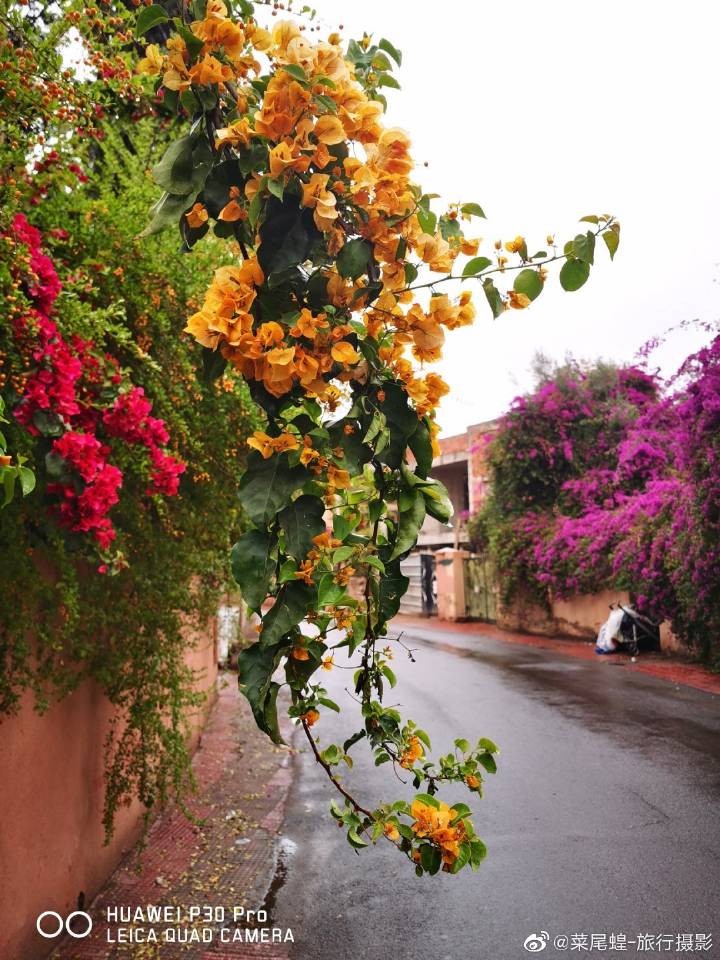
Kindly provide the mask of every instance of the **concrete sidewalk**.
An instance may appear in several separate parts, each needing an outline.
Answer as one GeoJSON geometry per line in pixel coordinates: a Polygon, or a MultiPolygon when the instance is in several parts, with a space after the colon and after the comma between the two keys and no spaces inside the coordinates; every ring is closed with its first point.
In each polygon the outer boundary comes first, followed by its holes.
{"type": "Polygon", "coordinates": [[[416,632],[429,641],[448,643],[448,634],[452,635],[451,644],[466,648],[471,647],[474,639],[482,636],[512,644],[519,644],[563,654],[577,658],[597,660],[609,666],[621,666],[628,670],[647,674],[674,684],[687,686],[707,692],[720,695],[720,676],[699,664],[670,655],[641,653],[634,663],[627,655],[597,656],[594,642],[567,638],[553,638],[510,631],[485,622],[453,622],[440,620],[436,617],[426,618],[398,615],[392,622],[393,628],[399,631],[416,632]]]}
{"type": "MultiPolygon", "coordinates": [[[[151,826],[143,853],[131,852],[87,910],[94,922],[91,934],[85,939],[66,938],[52,955],[53,960],[108,960],[120,957],[135,960],[235,960],[252,957],[256,960],[286,960],[291,945],[285,931],[273,934],[272,903],[279,880],[276,843],[292,776],[290,748],[274,746],[257,728],[245,699],[238,692],[236,674],[223,674],[219,681],[219,693],[193,762],[199,790],[187,803],[195,823],[174,805],[162,813],[151,826]],[[174,908],[159,922],[146,914],[148,906],[174,908]],[[268,919],[249,919],[241,911],[265,908],[268,919]],[[139,906],[144,912],[142,916],[133,914],[139,906]]],[[[293,732],[289,726],[283,731],[287,740],[293,732]]]]}

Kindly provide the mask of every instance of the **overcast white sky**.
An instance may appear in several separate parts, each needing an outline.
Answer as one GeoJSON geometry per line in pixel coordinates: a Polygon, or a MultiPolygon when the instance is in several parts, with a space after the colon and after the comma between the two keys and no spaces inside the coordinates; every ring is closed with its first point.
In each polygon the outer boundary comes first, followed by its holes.
{"type": "MultiPolygon", "coordinates": [[[[720,175],[717,123],[720,3],[655,0],[563,0],[496,2],[457,0],[316,0],[317,15],[332,29],[343,23],[345,37],[360,36],[364,28],[402,48],[401,91],[389,91],[389,121],[411,134],[416,161],[430,163],[417,174],[425,189],[451,200],[476,201],[484,207],[488,221],[475,221],[488,249],[496,238],[510,239],[522,232],[532,249],[543,249],[548,231],[566,240],[577,232],[577,217],[610,211],[622,221],[621,245],[612,265],[602,244],[589,282],[577,293],[564,293],[555,281],[527,311],[509,311],[494,322],[478,289],[479,316],[474,326],[448,334],[443,362],[436,367],[452,385],[452,395],[444,398],[439,417],[445,435],[462,431],[468,424],[497,416],[517,393],[530,386],[529,364],[536,349],[560,358],[568,351],[581,358],[604,357],[626,362],[649,337],[695,316],[710,322],[718,318],[720,175]]],[[[686,354],[708,340],[708,334],[679,331],[652,358],[669,375],[686,354]]]]}

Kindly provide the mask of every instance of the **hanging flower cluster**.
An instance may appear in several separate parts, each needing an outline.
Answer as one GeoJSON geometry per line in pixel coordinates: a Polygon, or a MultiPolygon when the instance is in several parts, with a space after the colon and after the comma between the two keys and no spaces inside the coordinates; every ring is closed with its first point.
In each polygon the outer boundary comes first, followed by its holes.
{"type": "Polygon", "coordinates": [[[508,308],[525,309],[541,293],[549,276],[547,264],[561,260],[560,284],[575,291],[589,278],[598,235],[614,256],[620,227],[610,215],[582,218],[593,226],[560,248],[530,254],[522,235],[478,257],[479,242],[465,227],[485,214],[477,203],[452,203],[440,215],[412,177],[414,165],[406,132],[383,125],[384,89],[398,86],[392,72],[402,55],[387,39],[351,41],[344,50],[338,32],[313,42],[302,23],[285,19],[267,30],[255,20],[253,3],[243,0],[235,18],[221,0],[193,4],[193,17],[173,18],[170,6],[159,3],[139,10],[135,32],[151,40],[136,70],[152,80],[165,108],[189,120],[188,130],[152,169],[162,191],[144,235],[178,224],[186,252],[210,231],[235,243],[238,263],[217,269],[201,308],[189,318],[186,331],[202,345],[205,377],[237,370],[268,419],[265,429],[255,433],[239,493],[252,527],[233,548],[232,567],[247,604],[263,618],[258,641],[239,658],[240,680],[260,728],[279,740],[276,669],[283,664],[292,717],[303,727],[316,758],[346,802],[332,811],[356,849],[385,836],[423,873],[477,867],[485,853],[462,803],[449,807],[434,797],[443,782],[460,782],[479,794],[483,771],[495,772],[494,743],[455,741],[456,751],[432,763],[428,735],[381,702],[387,685],[395,684],[389,644],[377,649],[408,585],[399,563],[413,547],[426,514],[447,523],[452,511],[446,489],[428,475],[436,448],[436,408],[449,386],[425,365],[439,361],[447,332],[472,323],[476,314],[469,288],[443,293],[442,283],[478,285],[495,317],[508,308]],[[414,808],[402,801],[367,811],[342,787],[336,769],[359,739],[367,740],[378,764],[389,762],[425,789],[414,808]],[[320,747],[313,733],[326,709],[338,709],[312,675],[336,666],[341,650],[347,652],[364,726],[343,745],[320,747]],[[496,278],[513,278],[512,288],[503,292],[494,284],[496,278]]]}
{"type": "Polygon", "coordinates": [[[17,289],[24,288],[28,305],[15,308],[12,319],[14,338],[25,360],[22,376],[13,380],[15,399],[13,415],[42,444],[49,479],[44,490],[54,499],[52,510],[62,526],[72,532],[90,535],[102,551],[108,549],[117,535],[109,514],[118,500],[124,474],[113,462],[112,437],[147,450],[149,483],[146,494],[176,495],[184,465],[165,450],[170,438],[163,421],[151,416],[152,406],[141,389],[127,384],[116,359],[95,349],[93,343],[76,336],[64,338],[51,315],[61,288],[53,263],[41,248],[41,233],[29,224],[23,215],[16,215],[9,239],[14,245],[17,267],[17,289]]]}

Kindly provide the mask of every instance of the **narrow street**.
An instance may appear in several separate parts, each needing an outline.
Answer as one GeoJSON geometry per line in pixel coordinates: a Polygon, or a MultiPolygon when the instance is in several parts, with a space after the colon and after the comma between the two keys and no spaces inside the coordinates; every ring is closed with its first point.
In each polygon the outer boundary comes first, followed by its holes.
{"type": "MultiPolygon", "coordinates": [[[[484,800],[471,799],[477,831],[488,845],[489,855],[478,873],[417,878],[408,863],[384,842],[356,856],[326,810],[333,790],[299,737],[296,776],[288,801],[276,881],[267,902],[276,923],[293,929],[295,944],[290,956],[303,960],[458,960],[519,958],[527,935],[548,931],[547,956],[605,951],[605,956],[631,956],[650,947],[636,944],[639,936],[673,936],[653,952],[666,957],[689,952],[677,945],[677,935],[692,934],[690,952],[719,957],[718,929],[710,950],[695,935],[712,934],[720,879],[720,815],[717,804],[720,775],[720,715],[717,696],[624,669],[620,659],[577,660],[560,653],[504,643],[488,637],[462,637],[435,627],[407,628],[402,640],[415,650],[415,664],[397,652],[398,707],[430,732],[436,752],[448,751],[455,736],[492,738],[500,747],[498,775],[487,779],[484,800]],[[588,950],[591,934],[599,936],[597,949],[588,950]],[[569,939],[565,948],[553,941],[565,934],[569,939]]],[[[412,793],[385,766],[375,769],[362,742],[352,749],[356,764],[344,780],[364,805],[412,793]]],[[[346,708],[341,722],[327,710],[315,729],[323,742],[341,741],[356,729],[350,720],[354,707],[344,692],[352,674],[337,668],[325,677],[330,695],[346,708]]]]}

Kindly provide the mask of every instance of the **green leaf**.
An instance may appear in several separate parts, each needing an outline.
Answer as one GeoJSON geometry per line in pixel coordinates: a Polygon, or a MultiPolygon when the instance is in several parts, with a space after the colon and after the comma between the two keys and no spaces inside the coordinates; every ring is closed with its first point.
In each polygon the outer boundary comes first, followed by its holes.
{"type": "Polygon", "coordinates": [[[385,573],[385,566],[378,556],[373,555],[369,555],[363,559],[363,563],[367,564],[367,565],[379,570],[381,573],[385,573]]]}
{"type": "Polygon", "coordinates": [[[337,258],[337,269],[342,277],[357,280],[367,269],[372,252],[372,248],[368,240],[357,238],[346,242],[339,252],[337,258]]]}
{"type": "Polygon", "coordinates": [[[421,206],[417,210],[416,215],[420,226],[424,233],[432,236],[435,232],[437,224],[437,217],[429,208],[425,209],[421,206]]]}
{"type": "Polygon", "coordinates": [[[337,744],[330,744],[321,751],[320,755],[323,761],[330,765],[337,765],[340,761],[342,757],[342,752],[337,744]]]}
{"type": "MultiPolygon", "coordinates": [[[[204,45],[204,41],[198,37],[189,29],[185,26],[179,18],[174,18],[173,21],[176,31],[184,41],[192,62],[200,52],[204,45]]],[[[168,94],[174,92],[166,90],[163,102],[165,104],[167,100],[168,94]]],[[[199,19],[204,19],[204,13],[198,18],[199,19]]]]}
{"type": "Polygon", "coordinates": [[[492,261],[486,257],[475,257],[468,261],[464,267],[462,273],[464,277],[472,276],[476,275],[492,265],[492,261]]]}
{"type": "Polygon", "coordinates": [[[410,505],[405,510],[400,510],[398,526],[393,550],[389,559],[393,560],[408,552],[415,545],[426,514],[426,506],[424,497],[420,491],[413,490],[410,505]]]}
{"type": "Polygon", "coordinates": [[[392,689],[397,685],[397,680],[395,675],[391,668],[385,664],[381,667],[381,671],[387,679],[392,689]]]}
{"type": "Polygon", "coordinates": [[[432,479],[419,488],[425,500],[426,509],[428,514],[440,522],[447,524],[451,519],[454,513],[454,509],[450,497],[446,488],[440,481],[432,479]]]}
{"type": "Polygon", "coordinates": [[[338,113],[337,103],[328,96],[320,94],[315,94],[314,97],[315,101],[328,113],[338,113]]]}
{"type": "Polygon", "coordinates": [[[272,676],[279,662],[281,655],[280,646],[264,647],[256,642],[240,652],[238,659],[238,679],[240,690],[249,702],[258,727],[270,736],[275,743],[282,743],[277,717],[276,702],[278,685],[272,682],[272,676]]]}
{"type": "Polygon", "coordinates": [[[321,578],[318,590],[318,607],[321,608],[327,605],[335,605],[345,594],[345,589],[335,582],[333,573],[328,572],[321,578]]]}
{"type": "Polygon", "coordinates": [[[404,267],[405,282],[406,286],[410,285],[417,279],[418,275],[418,268],[414,264],[410,263],[406,263],[404,267]]]}
{"type": "Polygon", "coordinates": [[[220,377],[224,372],[227,366],[227,360],[219,350],[213,350],[212,348],[202,347],[202,368],[200,374],[200,378],[204,384],[209,384],[220,377]]]}
{"type": "Polygon", "coordinates": [[[269,591],[269,587],[275,568],[275,559],[273,555],[276,547],[276,540],[263,530],[251,530],[244,534],[233,547],[231,553],[231,565],[232,575],[240,587],[244,601],[254,610],[259,610],[269,591]]]}
{"type": "Polygon", "coordinates": [[[573,254],[575,258],[589,264],[593,264],[594,257],[595,238],[593,232],[589,231],[584,235],[578,235],[574,238],[573,245],[573,254]]]}
{"type": "Polygon", "coordinates": [[[423,869],[432,875],[436,874],[439,870],[442,864],[442,857],[439,849],[431,844],[425,843],[420,846],[421,862],[423,869]]]}
{"type": "Polygon", "coordinates": [[[273,195],[267,202],[265,219],[260,230],[260,242],[257,255],[261,268],[266,276],[303,262],[309,257],[312,246],[321,235],[313,221],[313,212],[310,208],[300,209],[297,196],[287,193],[282,201],[273,195]]]}
{"type": "Polygon", "coordinates": [[[314,591],[300,580],[284,584],[279,590],[274,604],[270,611],[264,616],[262,623],[262,631],[260,635],[260,644],[265,647],[272,646],[283,639],[305,618],[309,606],[314,600],[314,591]]]}
{"type": "Polygon", "coordinates": [[[141,239],[154,235],[171,225],[175,226],[178,222],[181,215],[191,207],[197,196],[197,191],[193,191],[185,196],[176,196],[166,192],[161,197],[150,209],[151,219],[149,223],[137,237],[141,239]]]}
{"type": "Polygon", "coordinates": [[[487,738],[481,738],[478,743],[478,747],[490,753],[495,753],[499,752],[499,749],[495,743],[487,738]]]}
{"type": "Polygon", "coordinates": [[[482,218],[487,218],[482,208],[477,203],[465,203],[460,206],[461,213],[482,218]]]}
{"type": "Polygon", "coordinates": [[[287,454],[276,455],[266,460],[254,451],[248,457],[246,470],[239,485],[240,500],[250,519],[257,525],[268,524],[282,508],[288,504],[293,493],[301,487],[308,478],[307,472],[300,464],[293,467],[288,466],[287,454]]]}
{"type": "Polygon", "coordinates": [[[283,181],[270,178],[267,181],[267,187],[269,192],[281,201],[283,199],[284,191],[284,185],[283,181]]]}
{"type": "Polygon", "coordinates": [[[325,506],[322,500],[318,497],[307,495],[302,495],[293,501],[278,514],[278,519],[285,535],[285,550],[297,560],[302,561],[313,546],[313,537],[318,536],[325,531],[325,522],[323,518],[325,506]]]}
{"type": "Polygon", "coordinates": [[[142,36],[153,27],[161,23],[167,22],[170,18],[164,9],[158,5],[154,5],[147,7],[143,7],[138,14],[135,29],[136,36],[142,36]]]}
{"type": "Polygon", "coordinates": [[[417,428],[408,441],[408,445],[411,449],[417,465],[416,470],[421,477],[427,477],[433,462],[432,442],[430,435],[430,431],[427,424],[423,419],[418,422],[417,428]]]}
{"type": "Polygon", "coordinates": [[[514,283],[514,290],[519,293],[525,294],[531,301],[537,298],[543,289],[543,282],[538,271],[531,269],[526,269],[519,272],[516,277],[514,283]]]}
{"type": "Polygon", "coordinates": [[[382,407],[389,431],[389,442],[377,459],[394,469],[398,469],[403,461],[407,447],[411,438],[415,432],[419,421],[416,413],[410,405],[407,395],[400,385],[394,382],[388,382],[383,385],[385,397],[382,407]]]}
{"type": "Polygon", "coordinates": [[[487,849],[484,843],[478,838],[473,838],[470,842],[470,861],[472,869],[477,869],[482,861],[487,856],[487,849]]]}
{"type": "Polygon", "coordinates": [[[342,419],[331,425],[329,429],[332,445],[341,447],[344,453],[345,465],[352,477],[362,473],[363,464],[369,462],[373,455],[372,449],[363,443],[361,430],[355,421],[348,419],[342,419]],[[345,434],[344,428],[347,424],[354,426],[354,433],[345,434]]]}
{"type": "Polygon", "coordinates": [[[262,209],[263,199],[259,190],[252,198],[248,211],[248,221],[251,227],[255,227],[259,219],[262,209]]]}
{"type": "Polygon", "coordinates": [[[478,762],[483,766],[488,773],[495,774],[497,771],[497,765],[493,756],[489,752],[484,754],[479,754],[477,758],[478,762]]]}
{"type": "Polygon", "coordinates": [[[560,283],[563,289],[569,292],[575,291],[582,287],[588,279],[590,272],[590,265],[580,260],[571,259],[566,261],[561,270],[559,275],[560,283]]]}
{"type": "Polygon", "coordinates": [[[414,799],[421,803],[431,807],[435,809],[440,809],[440,802],[433,796],[429,794],[424,793],[420,793],[415,795],[414,799]]]}
{"type": "Polygon", "coordinates": [[[494,319],[498,317],[505,311],[505,304],[502,297],[491,279],[489,278],[483,282],[483,289],[493,314],[494,319]]]}
{"type": "Polygon", "coordinates": [[[461,227],[458,221],[445,215],[444,215],[439,218],[440,231],[443,239],[447,240],[453,237],[458,237],[462,235],[461,227]]]}
{"type": "Polygon", "coordinates": [[[191,192],[198,192],[202,187],[212,164],[213,155],[210,145],[204,136],[199,139],[194,135],[187,135],[170,144],[159,163],[152,168],[153,180],[165,191],[174,195],[186,195],[191,192]]]}
{"type": "Polygon", "coordinates": [[[360,849],[368,846],[368,842],[362,839],[359,835],[356,827],[352,827],[348,830],[347,837],[349,844],[357,849],[360,849]]]}
{"type": "Polygon", "coordinates": [[[613,224],[610,228],[602,233],[602,237],[606,245],[612,261],[619,246],[619,234],[620,228],[619,224],[613,224]]]}
{"type": "Polygon", "coordinates": [[[355,553],[355,548],[352,546],[342,546],[334,550],[332,557],[332,561],[334,565],[345,562],[355,553]]]}
{"type": "Polygon", "coordinates": [[[13,500],[15,486],[17,475],[16,471],[12,468],[3,468],[0,472],[0,476],[2,476],[5,494],[3,505],[3,507],[8,505],[13,500]]]}
{"type": "Polygon", "coordinates": [[[387,87],[395,89],[401,89],[399,82],[392,74],[384,73],[379,76],[377,83],[377,86],[383,87],[387,87]]]}
{"type": "Polygon", "coordinates": [[[394,46],[389,40],[382,38],[379,42],[378,47],[383,50],[391,56],[398,66],[402,65],[402,52],[394,46]]]}
{"type": "Polygon", "coordinates": [[[318,698],[318,703],[332,710],[337,713],[341,713],[340,707],[333,701],[326,697],[322,696],[318,698]]]}
{"type": "Polygon", "coordinates": [[[35,475],[32,470],[26,467],[19,467],[19,476],[20,484],[23,496],[27,496],[35,488],[36,482],[35,475]]]}
{"type": "Polygon", "coordinates": [[[401,600],[409,585],[409,578],[402,574],[400,567],[400,561],[387,562],[384,576],[380,578],[380,582],[378,590],[378,608],[379,618],[382,625],[396,615],[400,607],[401,600]]]}
{"type": "Polygon", "coordinates": [[[299,82],[305,84],[308,82],[308,78],[304,69],[299,64],[284,64],[282,68],[285,72],[299,82]]]}
{"type": "Polygon", "coordinates": [[[599,222],[599,218],[595,215],[588,215],[580,218],[580,222],[588,222],[597,225],[599,222]]]}

